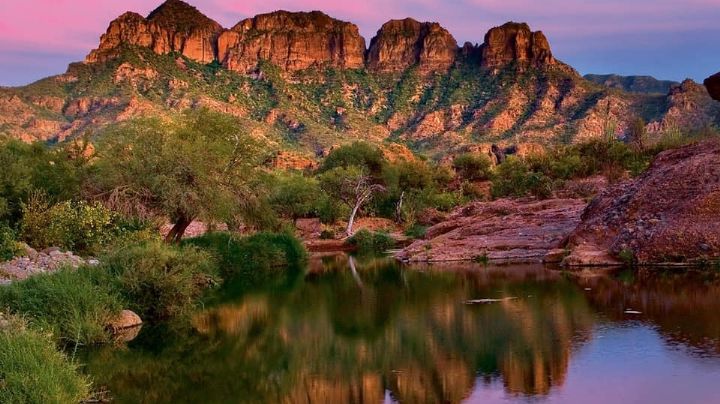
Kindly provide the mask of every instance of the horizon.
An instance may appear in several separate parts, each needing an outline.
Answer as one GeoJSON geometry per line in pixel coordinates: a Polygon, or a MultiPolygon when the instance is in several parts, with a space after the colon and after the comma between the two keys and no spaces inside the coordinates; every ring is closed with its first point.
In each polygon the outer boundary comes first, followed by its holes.
{"type": "MultiPolygon", "coordinates": [[[[683,3],[667,0],[639,0],[631,5],[624,4],[619,0],[581,2],[577,1],[549,0],[540,6],[531,0],[454,0],[449,4],[436,0],[405,0],[393,2],[370,0],[362,4],[343,4],[320,0],[305,0],[297,3],[287,0],[248,1],[243,4],[234,4],[228,0],[197,0],[188,2],[204,14],[228,28],[244,18],[277,10],[300,11],[319,10],[335,18],[356,23],[368,46],[372,37],[385,21],[409,17],[422,21],[437,21],[454,36],[460,45],[466,42],[482,43],[485,33],[491,28],[509,21],[527,22],[534,31],[543,31],[548,37],[555,57],[571,65],[582,74],[612,74],[656,77],[660,80],[681,81],[687,77],[699,82],[720,69],[720,25],[715,23],[720,17],[720,8],[717,0],[689,0],[683,3]]],[[[46,77],[64,73],[69,63],[80,61],[95,47],[111,21],[126,11],[134,11],[146,16],[163,2],[154,0],[129,0],[124,2],[79,0],[27,0],[0,4],[0,14],[9,17],[0,23],[0,86],[22,86],[46,77]]]]}

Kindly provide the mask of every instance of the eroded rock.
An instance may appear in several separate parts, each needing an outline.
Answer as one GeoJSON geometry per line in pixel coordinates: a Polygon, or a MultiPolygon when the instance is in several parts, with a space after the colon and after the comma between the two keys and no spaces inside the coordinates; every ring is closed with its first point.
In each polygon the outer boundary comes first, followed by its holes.
{"type": "Polygon", "coordinates": [[[568,248],[572,251],[566,262],[571,265],[604,264],[606,259],[618,260],[621,255],[625,261],[633,259],[640,263],[684,262],[689,261],[720,258],[720,140],[710,140],[660,154],[645,173],[639,177],[613,186],[594,199],[583,214],[582,222],[569,238],[568,248]]]}
{"type": "Polygon", "coordinates": [[[583,200],[575,199],[523,200],[500,199],[492,202],[477,202],[457,209],[444,221],[427,229],[425,240],[416,241],[396,255],[398,259],[410,261],[425,261],[432,262],[474,260],[509,263],[540,262],[550,250],[560,247],[563,241],[573,230],[580,221],[581,214],[586,205],[583,200]]]}
{"type": "Polygon", "coordinates": [[[720,101],[720,73],[711,76],[704,80],[704,84],[706,87],[711,97],[716,100],[720,101]]]}

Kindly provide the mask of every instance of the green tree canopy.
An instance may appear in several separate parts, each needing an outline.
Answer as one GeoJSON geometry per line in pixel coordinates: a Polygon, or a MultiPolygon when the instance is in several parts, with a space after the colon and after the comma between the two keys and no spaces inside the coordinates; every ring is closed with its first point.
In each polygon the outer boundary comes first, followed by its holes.
{"type": "Polygon", "coordinates": [[[179,241],[187,227],[196,218],[229,221],[242,210],[242,206],[253,196],[247,186],[262,158],[257,144],[249,135],[245,134],[237,121],[229,116],[203,109],[176,116],[171,119],[154,118],[133,120],[111,128],[104,133],[98,147],[93,183],[96,196],[101,196],[114,203],[116,208],[131,213],[150,213],[168,217],[174,225],[166,241],[179,241]]]}

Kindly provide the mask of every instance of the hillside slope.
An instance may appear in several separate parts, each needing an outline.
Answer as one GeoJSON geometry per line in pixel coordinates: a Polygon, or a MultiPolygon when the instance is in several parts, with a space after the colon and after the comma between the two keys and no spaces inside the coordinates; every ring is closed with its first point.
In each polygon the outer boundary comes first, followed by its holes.
{"type": "Polygon", "coordinates": [[[0,89],[0,134],[28,141],[59,141],[85,134],[94,134],[109,124],[142,115],[167,114],[187,108],[207,107],[238,117],[252,133],[277,150],[292,150],[311,157],[324,153],[331,146],[361,139],[376,143],[399,143],[433,157],[486,147],[490,144],[544,144],[575,141],[609,135],[622,136],[639,116],[648,122],[648,131],[656,134],[675,128],[691,130],[719,123],[720,103],[712,101],[704,87],[689,81],[673,87],[668,94],[634,94],[589,82],[553,56],[548,40],[541,32],[533,32],[527,24],[511,23],[490,30],[481,45],[466,44],[460,47],[449,32],[436,23],[423,23],[410,19],[390,21],[382,26],[367,48],[354,23],[336,20],[320,12],[296,13],[280,11],[244,20],[228,30],[180,0],[169,0],[146,17],[128,12],[111,23],[100,44],[82,63],[71,64],[67,72],[23,87],[0,89]]]}

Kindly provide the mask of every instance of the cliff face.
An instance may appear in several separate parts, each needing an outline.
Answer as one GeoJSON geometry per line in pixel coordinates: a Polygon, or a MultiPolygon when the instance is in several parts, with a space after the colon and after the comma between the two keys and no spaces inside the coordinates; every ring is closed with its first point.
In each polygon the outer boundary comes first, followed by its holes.
{"type": "Polygon", "coordinates": [[[550,66],[557,63],[552,54],[548,40],[541,31],[533,32],[527,24],[510,22],[498,27],[492,28],[486,35],[482,50],[482,66],[492,69],[499,69],[515,62],[519,68],[550,66]]]}
{"type": "Polygon", "coordinates": [[[454,62],[458,51],[457,42],[448,31],[436,23],[421,23],[413,19],[408,18],[403,20],[392,20],[384,24],[372,40],[368,51],[367,64],[370,70],[382,72],[399,72],[417,64],[421,72],[441,71],[449,69],[454,62]]]}
{"type": "Polygon", "coordinates": [[[86,59],[87,63],[101,62],[116,56],[118,47],[122,45],[133,45],[152,49],[155,53],[162,54],[177,52],[189,58],[202,63],[208,63],[215,60],[217,39],[223,29],[221,25],[201,13],[193,7],[179,0],[168,0],[145,18],[136,13],[129,12],[124,14],[112,22],[107,31],[101,38],[99,47],[91,52],[86,59]]]}
{"type": "Polygon", "coordinates": [[[356,25],[334,19],[321,12],[297,13],[280,11],[261,15],[241,21],[230,30],[223,32],[218,41],[218,58],[226,68],[243,73],[252,71],[262,59],[271,62],[286,71],[296,71],[315,66],[329,66],[339,68],[358,68],[363,66],[365,46],[365,41],[360,35],[356,25]]]}

